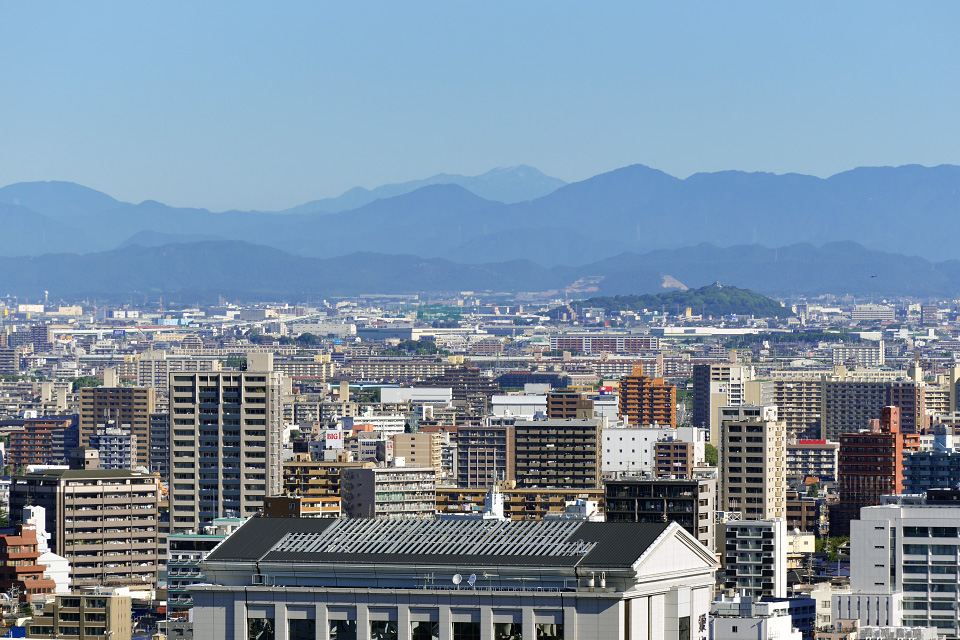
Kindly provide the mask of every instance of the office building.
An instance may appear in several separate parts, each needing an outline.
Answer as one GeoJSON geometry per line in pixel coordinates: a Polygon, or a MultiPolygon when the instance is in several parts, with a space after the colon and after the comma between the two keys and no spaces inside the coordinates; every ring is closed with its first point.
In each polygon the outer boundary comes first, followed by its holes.
{"type": "Polygon", "coordinates": [[[724,577],[724,588],[734,590],[744,595],[758,599],[765,596],[780,598],[786,597],[787,561],[786,521],[781,517],[768,520],[751,520],[729,521],[724,524],[724,547],[722,552],[724,577]]]}
{"type": "Polygon", "coordinates": [[[721,484],[721,496],[719,510],[726,512],[739,512],[745,520],[767,520],[786,517],[786,440],[784,423],[777,420],[777,408],[773,406],[747,406],[721,408],[721,438],[719,456],[721,484]]]}
{"type": "Polygon", "coordinates": [[[692,535],[711,551],[715,550],[715,514],[718,484],[715,469],[705,470],[695,479],[655,479],[627,478],[605,481],[604,504],[607,522],[632,522],[647,523],[676,522],[692,535]]]}
{"type": "Polygon", "coordinates": [[[860,509],[859,519],[850,522],[850,595],[834,596],[833,619],[857,619],[864,625],[880,625],[934,627],[947,638],[957,638],[960,633],[960,595],[957,584],[960,506],[949,506],[928,500],[913,504],[887,504],[860,509]]]}
{"type": "Polygon", "coordinates": [[[341,513],[348,518],[408,519],[417,518],[432,518],[436,512],[436,474],[432,468],[400,467],[381,467],[377,468],[350,468],[341,470],[341,513]]]}
{"type": "Polygon", "coordinates": [[[901,433],[899,425],[899,411],[897,407],[883,407],[881,420],[873,422],[869,431],[841,434],[840,441],[838,475],[840,503],[830,510],[831,535],[848,535],[850,521],[858,517],[861,508],[880,504],[882,495],[899,494],[904,491],[904,457],[908,452],[920,449],[918,436],[901,433]]]}
{"type": "Polygon", "coordinates": [[[855,306],[851,314],[851,318],[854,323],[866,321],[871,322],[877,321],[882,322],[894,322],[896,319],[895,309],[886,305],[870,304],[860,304],[855,306]]]}
{"type": "Polygon", "coordinates": [[[939,309],[938,305],[921,305],[921,313],[920,322],[924,325],[938,325],[940,321],[939,314],[939,309]]]}
{"type": "Polygon", "coordinates": [[[282,374],[268,370],[170,374],[170,431],[171,481],[170,496],[172,533],[197,531],[219,517],[250,517],[259,512],[267,495],[279,495],[281,488],[280,440],[282,429],[282,374]]]}
{"type": "Polygon", "coordinates": [[[194,635],[215,640],[244,640],[259,629],[272,629],[276,640],[294,640],[301,637],[378,637],[455,639],[492,638],[555,640],[574,638],[629,638],[633,640],[681,640],[706,631],[716,563],[711,554],[676,524],[636,524],[571,521],[506,522],[479,519],[371,522],[363,520],[257,518],[251,520],[207,557],[205,566],[210,584],[194,588],[194,635]]]}
{"type": "Polygon", "coordinates": [[[35,612],[33,619],[27,626],[26,638],[58,638],[84,640],[131,640],[132,634],[131,616],[132,606],[131,596],[126,595],[98,594],[81,594],[57,595],[54,600],[35,612]]]}
{"type": "Polygon", "coordinates": [[[107,424],[128,425],[136,441],[135,465],[147,467],[149,463],[149,431],[150,415],[155,412],[155,390],[150,387],[101,387],[80,388],[80,445],[89,445],[91,436],[95,436],[98,429],[107,424]]]}
{"type": "Polygon", "coordinates": [[[663,378],[651,378],[642,374],[642,368],[635,367],[634,374],[621,378],[619,385],[619,411],[621,418],[633,425],[655,425],[674,426],[676,422],[676,388],[666,383],[663,378]]]}
{"type": "MultiPolygon", "coordinates": [[[[593,489],[602,487],[602,421],[598,419],[584,420],[553,420],[517,421],[514,426],[516,468],[515,479],[517,487],[547,487],[593,489]]],[[[461,429],[458,446],[463,447],[463,430],[461,429]]]]}
{"type": "Polygon", "coordinates": [[[125,470],[103,470],[98,468],[97,450],[82,447],[72,452],[69,469],[51,469],[29,473],[11,479],[10,511],[14,518],[20,517],[26,507],[33,505],[45,508],[46,529],[51,535],[53,551],[68,560],[72,568],[71,586],[75,589],[88,586],[156,586],[158,578],[159,554],[159,482],[156,476],[125,470]]]}

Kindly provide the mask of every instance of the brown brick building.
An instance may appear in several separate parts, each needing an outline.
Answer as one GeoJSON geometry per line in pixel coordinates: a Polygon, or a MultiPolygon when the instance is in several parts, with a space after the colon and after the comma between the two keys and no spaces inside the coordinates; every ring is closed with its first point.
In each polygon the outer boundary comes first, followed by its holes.
{"type": "Polygon", "coordinates": [[[867,431],[841,434],[840,442],[838,476],[840,503],[830,511],[830,535],[849,535],[849,522],[858,518],[862,507],[880,505],[880,496],[902,493],[904,488],[903,459],[905,452],[920,450],[919,436],[901,433],[899,407],[887,406],[882,409],[880,421],[871,421],[871,428],[867,431]]]}
{"type": "Polygon", "coordinates": [[[99,425],[104,425],[112,421],[118,426],[129,425],[136,442],[135,464],[145,466],[149,465],[149,436],[150,414],[155,412],[155,390],[151,387],[90,387],[80,389],[80,446],[88,445],[91,436],[95,436],[99,425]]]}
{"type": "Polygon", "coordinates": [[[676,425],[676,388],[668,384],[661,378],[651,378],[644,375],[635,368],[632,375],[621,378],[619,388],[619,412],[622,418],[626,418],[633,425],[676,425]]]}

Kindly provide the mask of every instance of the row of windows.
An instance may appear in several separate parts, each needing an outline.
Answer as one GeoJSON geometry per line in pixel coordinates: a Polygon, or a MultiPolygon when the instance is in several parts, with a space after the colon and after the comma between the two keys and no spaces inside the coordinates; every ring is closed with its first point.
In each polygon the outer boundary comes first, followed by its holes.
{"type": "MultiPolygon", "coordinates": [[[[357,640],[362,637],[372,638],[378,640],[399,640],[399,624],[394,621],[370,621],[369,635],[359,633],[357,622],[353,620],[331,620],[328,624],[329,640],[357,640]]],[[[248,640],[277,640],[274,618],[248,618],[248,640]]],[[[288,620],[287,640],[317,640],[315,620],[308,619],[288,620]]],[[[481,622],[452,622],[449,636],[443,636],[454,640],[481,640],[481,622]]],[[[415,621],[410,623],[410,639],[415,640],[440,640],[440,623],[433,621],[415,621]]],[[[496,640],[521,640],[523,636],[522,624],[514,622],[494,622],[492,637],[496,640]]],[[[539,622],[535,624],[535,637],[539,640],[560,640],[564,638],[563,623],[539,622]]]]}

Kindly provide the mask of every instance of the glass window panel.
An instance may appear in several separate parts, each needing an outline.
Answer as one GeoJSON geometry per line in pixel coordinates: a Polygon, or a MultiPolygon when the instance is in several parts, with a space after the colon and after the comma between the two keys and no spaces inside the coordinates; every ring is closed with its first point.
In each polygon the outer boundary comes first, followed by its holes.
{"type": "Polygon", "coordinates": [[[417,621],[411,623],[411,640],[439,640],[439,622],[417,621]]]}
{"type": "Polygon", "coordinates": [[[275,640],[275,635],[274,618],[248,618],[248,640],[275,640]]]}
{"type": "Polygon", "coordinates": [[[357,624],[355,620],[333,620],[329,622],[329,640],[357,640],[357,624]]]}
{"type": "Polygon", "coordinates": [[[494,624],[494,640],[522,640],[522,623],[506,622],[499,622],[494,624]]]}

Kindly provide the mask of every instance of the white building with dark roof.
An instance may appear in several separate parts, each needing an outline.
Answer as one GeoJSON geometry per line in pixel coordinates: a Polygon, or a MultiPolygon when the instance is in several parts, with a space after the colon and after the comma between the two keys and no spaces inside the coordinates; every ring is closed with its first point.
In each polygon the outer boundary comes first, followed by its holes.
{"type": "Polygon", "coordinates": [[[193,587],[195,636],[211,640],[243,640],[264,632],[275,640],[307,638],[377,638],[453,640],[507,638],[512,640],[612,638],[636,640],[707,639],[716,562],[712,554],[677,524],[645,524],[572,521],[268,519],[255,517],[214,550],[203,563],[209,584],[193,587]]]}

